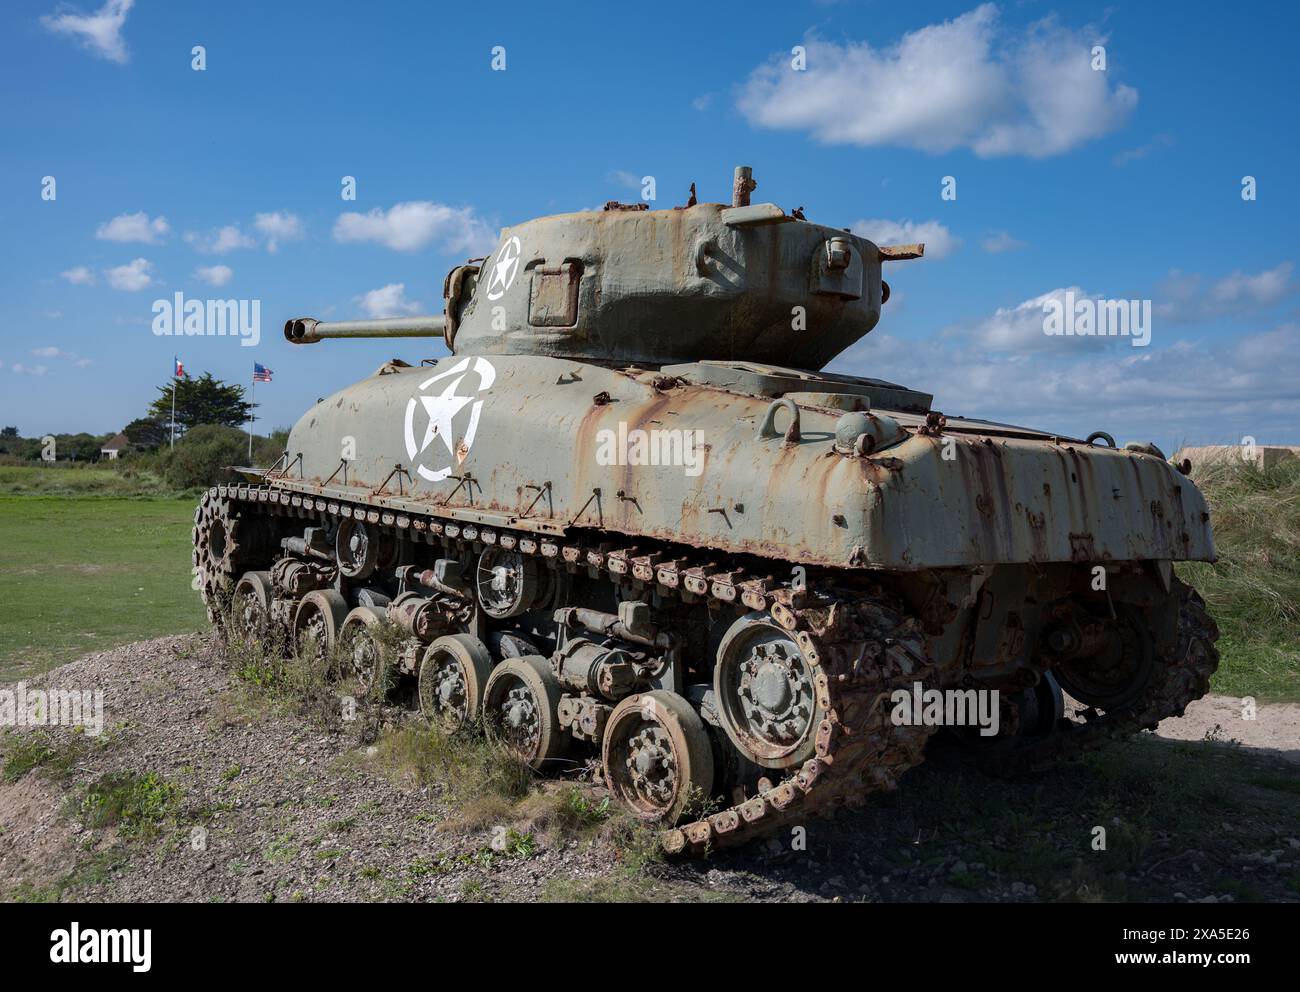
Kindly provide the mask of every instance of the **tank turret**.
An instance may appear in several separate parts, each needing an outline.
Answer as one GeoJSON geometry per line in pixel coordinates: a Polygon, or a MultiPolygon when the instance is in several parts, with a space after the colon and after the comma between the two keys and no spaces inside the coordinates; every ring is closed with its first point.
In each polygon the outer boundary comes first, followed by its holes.
{"type": "Polygon", "coordinates": [[[920,257],[924,245],[880,246],[849,231],[807,222],[800,209],[788,213],[773,203],[748,203],[753,183],[748,167],[737,168],[732,203],[696,203],[666,210],[648,210],[645,204],[606,204],[604,209],[542,217],[504,229],[493,255],[452,269],[444,284],[445,316],[325,324],[304,317],[286,324],[286,337],[298,344],[330,337],[442,335],[457,355],[539,355],[608,365],[653,367],[704,360],[744,361],[817,370],[874,328],[890,292],[881,275],[884,261],[920,257]]]}

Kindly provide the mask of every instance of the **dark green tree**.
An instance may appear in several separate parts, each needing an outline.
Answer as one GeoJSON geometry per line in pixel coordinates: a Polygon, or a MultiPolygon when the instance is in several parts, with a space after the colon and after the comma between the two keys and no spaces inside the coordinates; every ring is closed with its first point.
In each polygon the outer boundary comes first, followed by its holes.
{"type": "Polygon", "coordinates": [[[168,442],[169,438],[168,419],[155,416],[148,416],[134,420],[123,429],[122,433],[126,435],[132,446],[148,450],[155,449],[168,442]]]}
{"type": "Polygon", "coordinates": [[[15,427],[5,427],[0,433],[0,454],[17,455],[22,456],[24,452],[26,443],[15,427]]]}
{"type": "MultiPolygon", "coordinates": [[[[184,377],[176,381],[175,389],[176,431],[179,438],[186,430],[199,425],[217,425],[238,428],[250,420],[255,405],[244,400],[244,390],[242,386],[227,384],[205,372],[198,378],[184,377]]],[[[149,408],[149,416],[170,424],[172,415],[173,387],[170,382],[158,388],[160,395],[149,408]]]]}
{"type": "MultiPolygon", "coordinates": [[[[60,461],[68,460],[75,461],[93,461],[98,459],[105,437],[80,432],[76,434],[54,434],[56,459],[60,461]]],[[[43,444],[37,439],[32,458],[39,458],[43,444]]]]}

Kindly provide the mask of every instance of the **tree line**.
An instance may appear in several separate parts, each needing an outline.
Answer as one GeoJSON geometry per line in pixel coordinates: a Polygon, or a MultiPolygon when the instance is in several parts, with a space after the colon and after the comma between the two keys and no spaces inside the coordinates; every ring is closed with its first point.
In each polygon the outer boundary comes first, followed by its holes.
{"type": "MultiPolygon", "coordinates": [[[[197,377],[181,377],[175,380],[175,437],[178,442],[193,428],[205,426],[239,429],[250,421],[256,405],[245,400],[243,386],[225,383],[206,372],[197,377]]],[[[28,438],[22,437],[15,426],[0,428],[0,454],[26,460],[41,460],[46,447],[44,437],[53,436],[56,460],[91,461],[98,459],[103,445],[119,432],[96,436],[88,433],[46,435],[28,438]]],[[[159,395],[150,404],[143,415],[127,424],[121,431],[135,452],[153,451],[171,443],[173,428],[173,382],[157,387],[159,395]]]]}
{"type": "MultiPolygon", "coordinates": [[[[251,420],[255,405],[246,400],[243,386],[225,383],[206,372],[194,378],[184,377],[175,380],[175,413],[173,426],[173,382],[157,388],[158,395],[140,416],[121,429],[129,443],[112,462],[103,461],[101,450],[118,432],[103,436],[84,433],[22,437],[15,426],[0,427],[0,461],[72,464],[100,461],[126,473],[137,473],[176,489],[192,489],[238,478],[229,468],[249,464],[248,438],[240,429],[251,420]],[[170,446],[174,427],[176,441],[174,449],[170,446]]],[[[279,429],[267,437],[255,436],[251,464],[267,466],[278,458],[286,443],[287,430],[279,429]]]]}

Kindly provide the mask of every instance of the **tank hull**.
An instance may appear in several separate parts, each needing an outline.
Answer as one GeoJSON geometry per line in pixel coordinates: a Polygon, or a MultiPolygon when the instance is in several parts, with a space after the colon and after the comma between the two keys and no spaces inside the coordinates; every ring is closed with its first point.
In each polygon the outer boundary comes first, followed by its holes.
{"type": "Polygon", "coordinates": [[[365,501],[376,506],[558,535],[587,528],[796,563],[897,571],[1061,562],[1213,560],[1214,550],[1204,498],[1187,478],[1158,455],[1088,444],[1022,428],[959,422],[931,432],[920,414],[876,409],[901,428],[869,457],[847,455],[834,444],[840,410],[799,405],[799,439],[758,435],[773,398],[531,355],[444,359],[435,367],[405,368],[367,378],[320,402],[294,426],[276,483],[296,491],[365,501]]]}

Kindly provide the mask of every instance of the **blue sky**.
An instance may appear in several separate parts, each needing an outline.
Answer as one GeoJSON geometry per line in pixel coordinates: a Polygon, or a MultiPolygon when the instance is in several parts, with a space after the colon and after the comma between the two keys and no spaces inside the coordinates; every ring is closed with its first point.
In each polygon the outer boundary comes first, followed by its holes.
{"type": "Polygon", "coordinates": [[[1122,440],[1300,443],[1300,333],[1295,36],[1300,19],[1293,4],[1263,4],[1228,12],[1221,4],[788,2],[729,5],[498,4],[447,9],[426,3],[220,3],[18,0],[0,10],[0,287],[8,314],[0,344],[0,420],[27,433],[116,430],[141,413],[178,351],[189,370],[247,384],[254,359],[275,370],[275,383],[258,387],[259,429],[290,424],[309,405],[396,355],[411,361],[446,353],[440,344],[346,342],[293,349],[278,334],[284,317],[440,312],[442,279],[448,267],[490,249],[502,224],[638,196],[637,178],[654,175],[660,208],[682,203],[693,180],[704,200],[727,200],[733,165],[752,164],[760,187],[754,196],[884,241],[927,239],[931,257],[891,267],[892,298],[879,327],[830,368],[892,379],[936,393],[936,408],[1078,433],[1105,428],[1122,440]],[[1072,288],[1084,296],[1152,300],[1152,343],[1043,336],[1040,298],[1072,288]],[[151,333],[152,303],[180,291],[188,297],[260,299],[263,341],[253,349],[226,338],[161,338],[151,333]],[[340,199],[342,176],[357,178],[356,202],[340,199]],[[1094,44],[1106,47],[1104,73],[1087,64],[1094,44]],[[1242,200],[1242,176],[1256,177],[1258,199],[1242,200]],[[956,178],[957,199],[940,199],[943,176],[956,178]],[[789,66],[794,45],[807,50],[806,71],[789,66]],[[506,72],[490,69],[496,45],[506,48],[506,72]],[[205,46],[206,70],[191,69],[193,46],[205,46]],[[41,199],[44,176],[56,178],[57,199],[41,199]]]}

